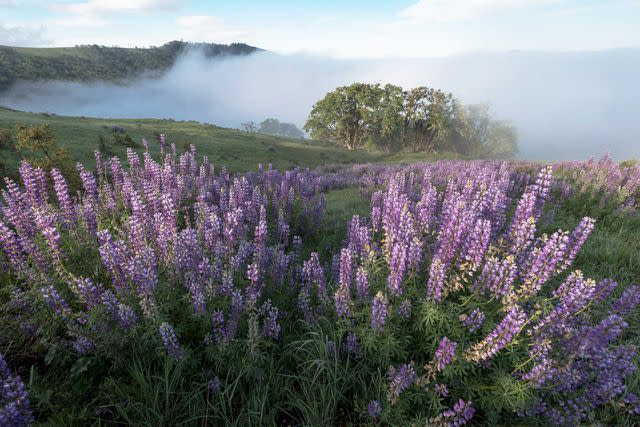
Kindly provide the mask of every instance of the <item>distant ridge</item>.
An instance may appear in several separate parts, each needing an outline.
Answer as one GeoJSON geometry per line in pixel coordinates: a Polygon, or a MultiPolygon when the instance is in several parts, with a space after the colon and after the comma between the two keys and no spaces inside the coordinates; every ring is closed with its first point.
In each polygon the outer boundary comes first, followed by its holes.
{"type": "Polygon", "coordinates": [[[221,44],[172,41],[159,47],[137,48],[127,48],[92,45],[81,45],[73,47],[55,48],[32,48],[0,46],[0,91],[4,90],[20,79],[32,81],[48,80],[99,81],[97,80],[116,81],[132,77],[145,72],[160,73],[171,67],[180,54],[190,49],[201,49],[207,57],[234,56],[248,55],[263,50],[243,43],[221,44]]]}

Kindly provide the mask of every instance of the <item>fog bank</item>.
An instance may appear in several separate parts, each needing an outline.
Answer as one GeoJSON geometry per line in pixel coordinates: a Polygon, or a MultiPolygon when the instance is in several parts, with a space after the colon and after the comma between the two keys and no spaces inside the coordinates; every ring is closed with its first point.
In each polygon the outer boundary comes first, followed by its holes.
{"type": "Polygon", "coordinates": [[[230,127],[239,127],[240,123],[249,120],[258,122],[267,117],[273,117],[302,126],[314,102],[337,86],[359,81],[397,84],[407,88],[426,85],[449,91],[466,103],[489,102],[496,117],[511,120],[519,132],[520,157],[531,159],[582,159],[609,151],[617,159],[640,158],[640,50],[622,49],[597,52],[573,53],[539,53],[525,52],[474,54],[435,59],[346,61],[304,56],[282,56],[269,53],[258,53],[250,56],[208,60],[198,52],[192,52],[183,57],[161,78],[140,77],[124,84],[98,83],[88,84],[71,82],[19,83],[0,96],[0,105],[21,110],[69,115],[121,118],[172,118],[178,120],[195,120],[230,127]]]}

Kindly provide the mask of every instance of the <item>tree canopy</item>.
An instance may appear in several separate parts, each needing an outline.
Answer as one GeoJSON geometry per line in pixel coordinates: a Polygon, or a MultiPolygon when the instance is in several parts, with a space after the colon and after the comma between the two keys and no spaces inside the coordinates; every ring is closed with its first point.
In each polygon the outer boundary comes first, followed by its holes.
{"type": "Polygon", "coordinates": [[[18,80],[66,80],[81,81],[104,80],[112,81],[132,77],[143,72],[163,72],[172,66],[180,54],[190,49],[200,49],[207,58],[228,55],[247,55],[260,49],[245,44],[237,43],[230,44],[192,43],[180,41],[173,41],[158,47],[140,48],[125,48],[94,45],[82,45],[66,48],[24,48],[0,46],[0,90],[5,89],[18,80]]]}
{"type": "Polygon", "coordinates": [[[367,146],[388,152],[407,150],[433,152],[441,150],[451,150],[467,155],[490,157],[510,157],[517,151],[516,131],[507,121],[494,121],[486,105],[464,105],[451,94],[437,89],[422,86],[406,90],[396,85],[386,84],[355,83],[348,86],[339,87],[328,93],[314,105],[304,127],[314,138],[336,141],[351,150],[367,146]]]}
{"type": "Polygon", "coordinates": [[[259,124],[258,132],[271,135],[287,137],[300,139],[304,138],[304,132],[299,129],[295,124],[291,123],[280,122],[278,119],[272,118],[267,118],[259,124]]]}

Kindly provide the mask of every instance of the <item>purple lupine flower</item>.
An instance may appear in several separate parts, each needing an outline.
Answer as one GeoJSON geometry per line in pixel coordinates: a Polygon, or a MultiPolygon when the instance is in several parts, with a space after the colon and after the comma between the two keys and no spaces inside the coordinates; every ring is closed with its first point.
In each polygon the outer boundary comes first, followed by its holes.
{"type": "Polygon", "coordinates": [[[510,245],[510,253],[516,256],[526,251],[533,241],[536,227],[534,213],[536,202],[536,196],[531,192],[525,192],[520,199],[513,217],[508,234],[510,245]]]}
{"type": "Polygon", "coordinates": [[[411,301],[408,299],[404,299],[400,304],[397,309],[398,315],[402,318],[406,320],[410,318],[411,316],[412,308],[411,301]]]}
{"type": "Polygon", "coordinates": [[[54,215],[41,209],[34,209],[34,217],[37,227],[44,237],[49,247],[49,251],[54,258],[58,258],[60,250],[60,245],[61,237],[56,225],[54,215]]]}
{"type": "Polygon", "coordinates": [[[117,308],[119,304],[119,301],[114,293],[110,290],[105,290],[100,294],[101,303],[112,316],[117,313],[117,308]]]}
{"type": "Polygon", "coordinates": [[[289,224],[284,220],[284,214],[281,210],[279,213],[279,218],[277,224],[277,230],[278,241],[282,243],[286,246],[288,245],[290,234],[290,228],[289,224]]]}
{"type": "Polygon", "coordinates": [[[105,174],[105,168],[101,153],[99,150],[94,150],[94,157],[96,164],[96,173],[101,183],[103,179],[105,174]]]}
{"type": "Polygon", "coordinates": [[[172,326],[166,322],[162,322],[159,328],[160,335],[167,355],[174,359],[181,359],[184,355],[184,349],[180,345],[178,341],[174,330],[172,326]]]}
{"type": "Polygon", "coordinates": [[[146,204],[142,200],[138,192],[132,192],[131,197],[132,212],[128,220],[128,237],[131,243],[131,246],[134,252],[141,252],[146,245],[147,231],[147,224],[152,216],[146,204]]]}
{"type": "Polygon", "coordinates": [[[347,247],[352,250],[355,255],[363,262],[369,259],[371,255],[371,246],[370,233],[368,228],[366,225],[362,225],[359,215],[354,215],[348,225],[347,242],[347,247]]]}
{"type": "Polygon", "coordinates": [[[267,238],[267,226],[266,211],[264,205],[260,205],[259,220],[258,224],[255,228],[254,239],[254,248],[257,253],[256,258],[260,259],[263,253],[267,238]]]}
{"type": "Polygon", "coordinates": [[[311,305],[310,295],[310,291],[309,287],[302,287],[298,295],[297,304],[298,302],[298,307],[303,314],[304,319],[307,323],[314,324],[316,320],[313,308],[311,305]]]}
{"type": "Polygon", "coordinates": [[[227,328],[226,333],[227,340],[234,340],[239,324],[242,313],[243,307],[243,300],[242,293],[238,290],[233,290],[231,294],[231,310],[227,324],[227,328]]]}
{"type": "Polygon", "coordinates": [[[25,262],[23,251],[15,232],[12,230],[0,219],[0,246],[5,252],[13,268],[20,272],[24,268],[25,262]]]}
{"type": "Polygon", "coordinates": [[[471,402],[459,399],[453,408],[445,410],[443,413],[436,417],[429,420],[427,425],[454,427],[465,425],[471,420],[475,412],[471,402]]]}
{"type": "Polygon", "coordinates": [[[26,199],[32,209],[44,209],[48,197],[46,177],[43,169],[39,167],[35,168],[33,167],[27,162],[23,160],[20,165],[19,172],[24,184],[26,199]]]}
{"type": "Polygon", "coordinates": [[[364,267],[360,266],[357,270],[356,275],[356,291],[359,301],[369,301],[369,290],[368,275],[367,271],[364,267]]]}
{"type": "Polygon", "coordinates": [[[98,200],[98,190],[96,181],[94,175],[90,172],[86,170],[82,164],[77,163],[77,169],[80,176],[85,193],[84,194],[84,198],[89,200],[92,204],[96,204],[98,200]]]}
{"type": "Polygon", "coordinates": [[[350,317],[351,313],[351,300],[349,295],[348,290],[343,287],[339,287],[334,294],[334,300],[336,313],[341,317],[345,318],[350,317]]]}
{"type": "Polygon", "coordinates": [[[552,380],[554,376],[554,372],[555,368],[552,360],[543,354],[541,354],[536,356],[536,362],[530,370],[522,375],[522,379],[531,383],[534,387],[539,388],[543,386],[548,381],[552,380]]]}
{"type": "Polygon", "coordinates": [[[102,303],[102,290],[100,286],[95,284],[88,278],[80,278],[75,280],[75,282],[70,287],[78,299],[89,309],[96,307],[102,303]]]}
{"type": "Polygon", "coordinates": [[[594,294],[594,302],[602,302],[608,298],[609,296],[618,285],[618,283],[610,279],[606,278],[596,283],[594,294]]]}
{"type": "Polygon", "coordinates": [[[386,296],[380,291],[379,291],[374,298],[372,303],[371,310],[371,325],[376,334],[381,334],[388,314],[388,301],[386,296]]]}
{"type": "Polygon", "coordinates": [[[224,313],[220,310],[214,310],[211,315],[212,332],[207,339],[207,344],[212,344],[217,343],[222,344],[226,341],[225,318],[224,313]]]}
{"type": "Polygon", "coordinates": [[[221,386],[221,382],[220,380],[217,376],[212,379],[208,381],[208,388],[210,395],[210,397],[214,397],[219,393],[221,386]]]}
{"type": "Polygon", "coordinates": [[[351,251],[346,248],[342,248],[340,255],[340,262],[339,283],[341,287],[345,288],[348,292],[350,288],[352,275],[352,258],[351,251]]]}
{"type": "Polygon", "coordinates": [[[71,308],[66,302],[60,295],[54,286],[50,285],[50,286],[41,288],[40,292],[46,304],[53,309],[55,313],[59,316],[64,319],[68,318],[71,314],[71,308]]]}
{"type": "Polygon", "coordinates": [[[437,258],[432,261],[430,268],[429,279],[427,285],[427,297],[433,301],[438,302],[442,301],[443,295],[443,283],[445,279],[445,265],[437,258]]]}
{"type": "Polygon", "coordinates": [[[162,133],[160,133],[158,139],[159,139],[161,154],[164,154],[165,149],[166,145],[166,134],[162,133]]]}
{"type": "Polygon", "coordinates": [[[640,302],[640,285],[633,285],[627,288],[621,297],[613,303],[611,308],[612,312],[617,314],[621,316],[627,316],[640,302]]]}
{"type": "Polygon", "coordinates": [[[124,293],[128,288],[128,278],[129,274],[127,266],[128,250],[123,241],[113,242],[110,233],[106,230],[98,232],[98,239],[100,246],[99,251],[102,262],[104,266],[110,273],[112,283],[115,289],[119,293],[124,293]]]}
{"type": "Polygon", "coordinates": [[[485,314],[478,308],[474,308],[469,315],[464,314],[459,317],[465,327],[467,327],[471,333],[472,333],[479,329],[483,324],[485,320],[485,314]]]}
{"type": "Polygon", "coordinates": [[[66,228],[70,228],[75,225],[76,215],[72,201],[68,191],[68,187],[65,178],[59,170],[54,168],[50,171],[53,178],[54,188],[58,202],[60,206],[63,222],[66,228]]]}
{"type": "Polygon", "coordinates": [[[95,344],[88,338],[84,336],[78,336],[74,341],[72,345],[74,350],[80,355],[85,355],[89,353],[95,349],[95,344]]]}
{"type": "Polygon", "coordinates": [[[409,246],[407,252],[407,262],[408,266],[414,273],[419,271],[423,253],[423,241],[417,237],[415,237],[409,242],[409,246]]]}
{"type": "Polygon", "coordinates": [[[330,273],[330,279],[335,282],[339,282],[339,277],[340,277],[339,273],[340,269],[340,257],[339,255],[334,253],[332,256],[331,268],[330,273]]]}
{"type": "Polygon", "coordinates": [[[481,273],[474,283],[473,288],[479,290],[492,296],[498,298],[503,296],[510,292],[514,281],[516,277],[517,269],[515,258],[509,254],[505,259],[501,260],[491,256],[485,263],[481,273]]]}
{"type": "Polygon", "coordinates": [[[435,221],[435,214],[438,202],[437,195],[438,197],[437,190],[430,184],[430,176],[426,172],[423,179],[423,183],[421,197],[416,207],[417,213],[417,219],[423,233],[429,232],[435,221]]]}
{"type": "Polygon", "coordinates": [[[348,355],[350,355],[356,358],[361,357],[362,351],[358,337],[354,332],[351,331],[347,333],[343,346],[344,352],[348,355]]]}
{"type": "Polygon", "coordinates": [[[318,252],[312,252],[308,261],[304,261],[302,269],[302,279],[306,286],[311,287],[311,284],[315,286],[318,297],[322,303],[326,303],[328,300],[324,271],[320,263],[318,252]]]}
{"type": "Polygon", "coordinates": [[[294,253],[294,259],[297,260],[299,259],[301,254],[303,245],[302,239],[299,235],[294,235],[292,245],[293,243],[294,253]]]}
{"type": "Polygon", "coordinates": [[[259,297],[260,287],[260,281],[259,269],[256,263],[251,263],[247,269],[247,278],[250,282],[250,285],[247,290],[246,301],[247,305],[252,306],[256,302],[259,297]]]}
{"type": "Polygon", "coordinates": [[[581,272],[577,271],[567,277],[565,281],[553,292],[553,296],[558,298],[558,304],[543,318],[540,321],[536,328],[553,327],[564,329],[566,324],[565,320],[571,316],[575,315],[587,305],[593,297],[596,284],[593,280],[585,280],[581,272]]]}
{"type": "Polygon", "coordinates": [[[435,385],[434,388],[437,394],[441,397],[447,397],[449,394],[449,390],[447,386],[447,385],[439,383],[435,385]]]}
{"type": "Polygon", "coordinates": [[[640,397],[639,397],[634,393],[629,393],[628,395],[623,398],[623,403],[627,405],[628,405],[628,407],[627,412],[631,415],[640,415],[640,397]]]}
{"type": "Polygon", "coordinates": [[[16,228],[16,234],[22,237],[33,237],[35,234],[35,229],[31,215],[24,215],[32,210],[27,199],[27,195],[22,192],[16,183],[10,179],[5,177],[6,190],[2,190],[2,195],[6,205],[0,207],[7,221],[16,228]]]}
{"type": "Polygon", "coordinates": [[[14,426],[17,427],[28,426],[32,424],[34,419],[31,409],[27,391],[25,386],[20,377],[12,374],[2,354],[0,354],[0,425],[10,427],[14,426]]]}
{"type": "Polygon", "coordinates": [[[268,338],[277,338],[280,333],[281,328],[278,322],[279,312],[278,308],[272,305],[270,301],[266,301],[258,311],[258,314],[263,317],[263,322],[262,327],[260,331],[261,335],[268,338]]]}
{"type": "Polygon", "coordinates": [[[534,184],[532,187],[533,192],[536,196],[536,203],[535,216],[536,220],[540,218],[546,200],[549,194],[551,188],[551,184],[553,179],[553,169],[551,165],[547,165],[539,171],[534,184]]]}
{"type": "Polygon", "coordinates": [[[136,254],[131,262],[130,268],[132,279],[136,289],[144,315],[151,319],[155,318],[157,314],[157,309],[153,295],[158,282],[157,271],[157,263],[154,252],[151,248],[143,247],[140,253],[136,254]]]}
{"type": "Polygon", "coordinates": [[[525,323],[527,319],[526,313],[520,307],[515,307],[510,309],[504,318],[487,337],[474,345],[465,352],[465,358],[470,361],[473,361],[477,363],[489,360],[503,348],[512,341],[525,323]]]}
{"type": "Polygon", "coordinates": [[[569,236],[568,247],[568,251],[564,262],[563,269],[567,268],[572,264],[580,250],[595,227],[595,220],[588,217],[584,217],[579,224],[569,236]]]}
{"type": "Polygon", "coordinates": [[[194,312],[198,315],[204,315],[206,312],[205,289],[205,284],[208,282],[211,269],[208,258],[204,258],[198,263],[196,271],[190,271],[185,273],[185,286],[189,291],[194,312]]]}
{"type": "MultiPolygon", "coordinates": [[[[464,195],[450,188],[448,188],[444,204],[450,204],[445,208],[443,205],[443,213],[441,219],[441,224],[435,249],[434,258],[441,264],[443,269],[448,269],[452,260],[461,247],[464,238],[473,225],[474,208],[467,207],[468,202],[464,195]]],[[[434,283],[428,288],[435,289],[440,287],[442,283],[434,283]]]]}
{"type": "Polygon", "coordinates": [[[511,292],[505,296],[505,301],[507,305],[512,305],[517,301],[529,298],[535,295],[540,289],[553,275],[561,270],[561,266],[567,250],[569,239],[566,233],[559,231],[554,233],[544,241],[542,246],[533,250],[530,255],[528,262],[528,268],[523,278],[523,285],[519,287],[516,291],[511,292]]]}
{"type": "Polygon", "coordinates": [[[396,403],[401,393],[410,387],[413,383],[416,376],[413,363],[409,364],[405,364],[397,366],[391,366],[387,374],[388,383],[388,399],[392,404],[396,403]]]}
{"type": "Polygon", "coordinates": [[[380,403],[379,400],[373,400],[368,403],[367,408],[368,413],[370,417],[375,419],[379,417],[380,416],[382,412],[382,408],[380,403]]]}
{"type": "Polygon", "coordinates": [[[453,361],[455,357],[455,352],[457,347],[457,343],[451,340],[445,336],[441,340],[437,349],[435,353],[434,360],[434,366],[437,371],[441,371],[453,361]]]}
{"type": "Polygon", "coordinates": [[[398,295],[402,294],[402,286],[401,286],[405,271],[407,255],[405,246],[401,244],[393,244],[391,248],[391,253],[389,263],[389,273],[387,282],[387,286],[392,295],[398,295]]]}
{"type": "Polygon", "coordinates": [[[131,330],[138,320],[137,316],[134,310],[126,304],[120,303],[117,308],[117,320],[121,327],[126,330],[131,330]]]}
{"type": "Polygon", "coordinates": [[[371,211],[371,216],[372,226],[374,231],[378,231],[380,225],[382,214],[381,207],[379,206],[372,206],[371,211]]]}
{"type": "Polygon", "coordinates": [[[469,264],[469,268],[471,271],[475,271],[481,262],[487,249],[491,235],[491,222],[488,220],[478,220],[470,231],[462,250],[460,263],[465,262],[469,264]]]}
{"type": "Polygon", "coordinates": [[[82,204],[82,211],[84,220],[84,224],[88,232],[92,234],[96,234],[98,230],[98,226],[96,214],[93,202],[88,198],[84,198],[82,204]]]}

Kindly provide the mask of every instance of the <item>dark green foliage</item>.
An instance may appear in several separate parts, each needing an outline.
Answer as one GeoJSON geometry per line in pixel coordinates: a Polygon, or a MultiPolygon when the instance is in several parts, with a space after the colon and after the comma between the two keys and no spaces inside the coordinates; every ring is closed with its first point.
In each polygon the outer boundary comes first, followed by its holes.
{"type": "Polygon", "coordinates": [[[206,57],[215,57],[227,55],[248,55],[260,49],[240,43],[234,43],[229,45],[205,43],[189,43],[181,41],[172,41],[159,47],[139,48],[124,48],[93,45],[84,45],[71,48],[23,48],[0,46],[0,91],[7,88],[18,80],[62,80],[85,81],[103,80],[114,81],[133,77],[143,72],[152,72],[159,73],[171,68],[178,56],[190,49],[201,49],[206,57]]]}
{"type": "Polygon", "coordinates": [[[0,128],[0,150],[4,150],[13,148],[14,140],[14,133],[12,129],[8,129],[0,128]]]}
{"type": "Polygon", "coordinates": [[[112,133],[113,144],[127,147],[132,148],[139,148],[141,145],[133,140],[130,135],[124,132],[124,130],[120,131],[115,131],[115,129],[112,133]]]}
{"type": "Polygon", "coordinates": [[[285,123],[281,122],[277,119],[272,118],[268,118],[261,122],[259,126],[257,131],[261,133],[272,135],[282,136],[284,137],[301,139],[304,138],[304,133],[299,129],[292,123],[285,123]]]}
{"type": "Polygon", "coordinates": [[[455,99],[452,94],[424,86],[404,91],[401,87],[389,84],[382,86],[378,84],[355,83],[351,85],[337,88],[315,104],[304,127],[314,138],[336,141],[351,150],[365,146],[389,153],[409,150],[429,153],[452,151],[471,157],[510,158],[517,152],[517,135],[515,129],[508,122],[493,120],[486,106],[465,106],[455,99]]]}
{"type": "Polygon", "coordinates": [[[5,161],[5,156],[7,156],[7,151],[14,149],[14,133],[12,129],[8,129],[0,128],[0,176],[4,176],[10,174],[7,169],[7,165],[5,161]]]}
{"type": "Polygon", "coordinates": [[[27,161],[32,164],[49,171],[53,168],[57,168],[70,177],[72,186],[76,184],[75,179],[75,168],[67,148],[59,145],[48,124],[44,124],[39,126],[30,126],[18,125],[16,128],[16,134],[15,149],[22,159],[27,161]]]}
{"type": "Polygon", "coordinates": [[[349,86],[340,87],[329,93],[321,100],[315,104],[304,127],[306,131],[310,133],[313,138],[338,141],[350,150],[361,148],[367,140],[375,135],[378,129],[378,119],[375,113],[378,105],[378,101],[382,90],[378,84],[355,83],[349,86]]]}

